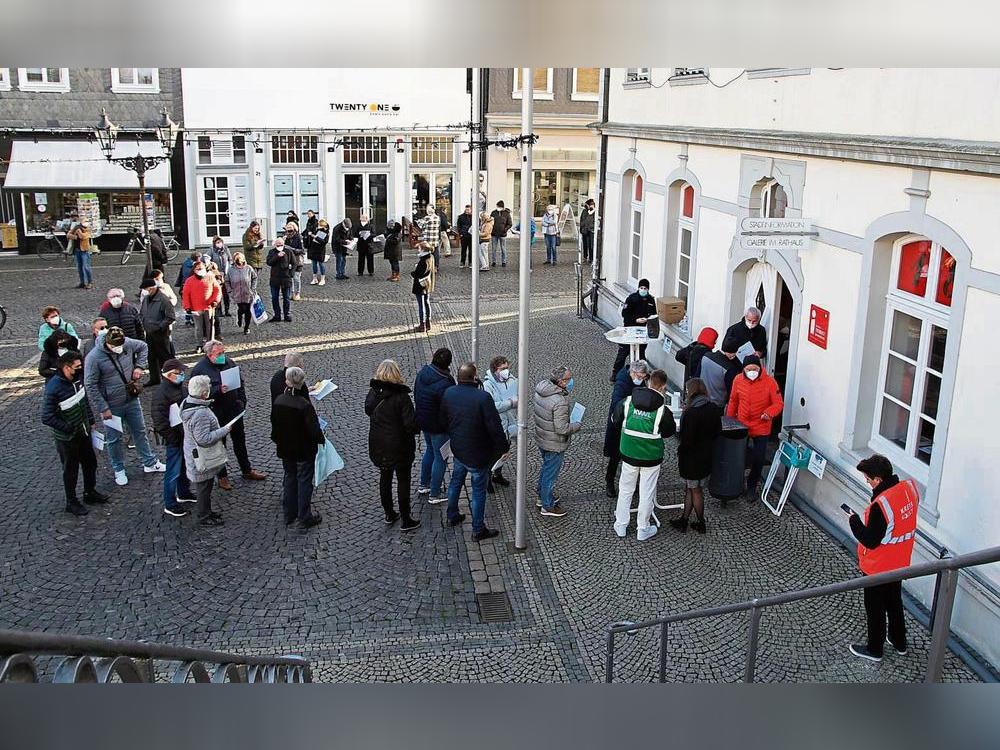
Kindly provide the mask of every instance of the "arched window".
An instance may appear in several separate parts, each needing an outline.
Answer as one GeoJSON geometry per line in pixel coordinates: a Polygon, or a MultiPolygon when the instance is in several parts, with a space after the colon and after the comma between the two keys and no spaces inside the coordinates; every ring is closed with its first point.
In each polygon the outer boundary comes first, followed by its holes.
{"type": "Polygon", "coordinates": [[[762,218],[784,218],[788,202],[787,194],[781,184],[777,180],[770,179],[760,182],[755,189],[755,194],[751,209],[756,208],[755,215],[762,218]]]}
{"type": "Polygon", "coordinates": [[[693,264],[694,210],[694,187],[687,183],[682,183],[679,188],[680,210],[678,218],[676,287],[675,292],[676,296],[684,299],[689,306],[689,294],[693,264]]]}
{"type": "Polygon", "coordinates": [[[942,383],[956,265],[955,259],[944,247],[923,237],[910,235],[894,243],[889,287],[886,299],[886,313],[872,442],[873,446],[902,461],[903,467],[916,461],[928,466],[933,451],[942,383]]]}
{"type": "Polygon", "coordinates": [[[631,198],[629,206],[628,219],[628,280],[635,285],[641,276],[641,258],[643,215],[643,179],[637,172],[633,172],[631,182],[629,194],[631,198]]]}

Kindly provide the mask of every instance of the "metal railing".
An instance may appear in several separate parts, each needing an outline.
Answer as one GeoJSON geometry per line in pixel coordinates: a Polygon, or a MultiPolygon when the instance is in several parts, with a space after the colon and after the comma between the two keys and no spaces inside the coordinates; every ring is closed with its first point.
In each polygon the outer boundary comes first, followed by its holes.
{"type": "Polygon", "coordinates": [[[780,594],[738,603],[690,611],[637,623],[617,622],[608,629],[605,682],[612,683],[614,675],[614,657],[617,633],[634,634],[640,630],[660,627],[659,652],[659,682],[666,682],[667,662],[667,637],[669,624],[748,611],[750,615],[747,655],[743,682],[754,682],[761,615],[765,608],[853,591],[872,586],[936,574],[935,598],[931,612],[931,637],[925,679],[926,683],[939,682],[948,641],[959,571],[966,568],[1000,561],[1000,547],[993,547],[963,555],[914,565],[894,571],[780,594]]]}
{"type": "Polygon", "coordinates": [[[170,675],[167,681],[174,683],[312,683],[311,667],[307,660],[298,656],[243,656],[210,650],[159,645],[142,642],[28,631],[0,630],[0,683],[39,683],[39,670],[36,661],[39,656],[63,657],[55,667],[51,681],[55,683],[109,683],[117,680],[126,683],[151,683],[157,681],[157,661],[171,663],[159,673],[170,675]]]}
{"type": "Polygon", "coordinates": [[[584,292],[583,287],[583,268],[587,266],[576,263],[577,301],[577,317],[588,317],[593,320],[600,322],[598,315],[598,301],[601,294],[620,308],[624,303],[624,299],[613,293],[602,283],[605,279],[591,279],[591,286],[584,292]],[[589,304],[590,310],[586,309],[589,304]]]}

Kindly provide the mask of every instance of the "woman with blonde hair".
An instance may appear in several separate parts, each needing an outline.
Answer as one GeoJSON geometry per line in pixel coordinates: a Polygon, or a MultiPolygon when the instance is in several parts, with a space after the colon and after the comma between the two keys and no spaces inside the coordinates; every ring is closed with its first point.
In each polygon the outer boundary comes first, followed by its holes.
{"type": "Polygon", "coordinates": [[[291,251],[293,264],[291,286],[291,299],[295,301],[301,300],[301,285],[302,269],[306,255],[302,239],[297,222],[289,220],[285,227],[284,245],[287,251],[291,251]]]}
{"type": "Polygon", "coordinates": [[[402,517],[401,529],[408,532],[421,526],[421,520],[412,518],[410,507],[411,474],[416,451],[415,436],[418,430],[409,387],[405,384],[398,364],[392,359],[381,361],[375,371],[365,403],[365,412],[369,419],[369,456],[380,472],[379,491],[386,524],[392,525],[402,517]],[[396,478],[399,512],[394,511],[392,497],[393,474],[396,478]]]}
{"type": "Polygon", "coordinates": [[[490,271],[490,264],[489,251],[494,223],[494,217],[483,210],[479,216],[479,225],[480,229],[479,238],[479,257],[480,271],[490,271]]]}

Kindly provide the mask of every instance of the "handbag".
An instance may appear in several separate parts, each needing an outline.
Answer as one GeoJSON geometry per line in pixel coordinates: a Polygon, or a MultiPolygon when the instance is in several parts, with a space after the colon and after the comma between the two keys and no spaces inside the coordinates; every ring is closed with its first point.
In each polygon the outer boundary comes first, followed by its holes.
{"type": "Polygon", "coordinates": [[[555,237],[555,246],[558,247],[561,245],[561,238],[560,234],[556,234],[555,237]]]}
{"type": "Polygon", "coordinates": [[[264,304],[259,295],[255,293],[254,298],[251,304],[251,313],[254,323],[258,325],[268,320],[268,314],[264,304]]]}
{"type": "Polygon", "coordinates": [[[192,453],[194,460],[194,465],[197,472],[204,473],[220,468],[227,463],[227,452],[226,447],[221,439],[215,443],[207,446],[196,445],[192,453]]]}
{"type": "MultiPolygon", "coordinates": [[[[111,361],[125,386],[127,394],[132,398],[137,398],[143,391],[143,384],[137,380],[130,380],[126,378],[116,359],[111,358],[111,361]]],[[[135,356],[133,353],[133,370],[135,366],[135,356]]]]}

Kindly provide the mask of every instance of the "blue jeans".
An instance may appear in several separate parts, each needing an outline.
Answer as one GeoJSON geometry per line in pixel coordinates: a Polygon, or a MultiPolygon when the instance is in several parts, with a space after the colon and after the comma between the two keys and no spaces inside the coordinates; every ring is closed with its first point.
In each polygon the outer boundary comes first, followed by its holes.
{"type": "Polygon", "coordinates": [[[504,266],[507,262],[507,253],[503,237],[491,237],[491,249],[490,256],[491,264],[495,266],[497,258],[496,255],[499,249],[501,257],[501,262],[504,266]]]}
{"type": "Polygon", "coordinates": [[[164,507],[172,509],[177,506],[177,497],[192,498],[190,484],[186,474],[183,446],[166,445],[166,469],[163,482],[163,499],[164,507]]]}
{"type": "MultiPolygon", "coordinates": [[[[144,466],[151,467],[156,464],[158,459],[152,450],[148,440],[140,401],[132,398],[123,405],[110,408],[112,414],[121,418],[123,422],[128,424],[133,439],[144,466]]],[[[122,434],[110,428],[106,428],[106,448],[113,470],[117,472],[125,469],[121,442],[122,434]]]]}
{"type": "Polygon", "coordinates": [[[81,284],[88,284],[92,283],[92,277],[91,256],[89,252],[74,251],[79,276],[81,284]]]}
{"type": "Polygon", "coordinates": [[[342,253],[334,253],[335,260],[336,274],[337,279],[346,277],[346,254],[342,253]]]}
{"type": "Polygon", "coordinates": [[[307,461],[299,461],[288,459],[282,459],[283,471],[283,503],[286,522],[293,519],[301,521],[309,519],[312,514],[311,509],[311,499],[313,492],[313,485],[315,462],[315,458],[307,461]]]}
{"type": "Polygon", "coordinates": [[[290,281],[280,286],[271,285],[270,288],[272,305],[274,312],[274,317],[277,321],[282,319],[282,309],[284,318],[289,318],[290,302],[290,281]],[[281,296],[282,307],[279,310],[279,292],[281,296]]]}
{"type": "Polygon", "coordinates": [[[470,508],[472,516],[472,525],[473,533],[480,533],[485,527],[484,521],[487,485],[490,475],[489,466],[478,468],[467,466],[456,458],[450,482],[448,493],[447,516],[449,521],[456,520],[459,514],[458,503],[459,495],[466,479],[467,474],[471,474],[472,484],[472,490],[470,494],[470,508]]]}
{"type": "Polygon", "coordinates": [[[556,234],[546,234],[544,235],[546,247],[546,261],[555,265],[557,259],[556,240],[556,234]]]}
{"type": "Polygon", "coordinates": [[[552,451],[541,450],[542,464],[538,481],[537,489],[543,508],[550,509],[555,502],[552,493],[563,463],[565,453],[552,451]]]}
{"type": "Polygon", "coordinates": [[[314,260],[312,262],[312,271],[313,275],[325,275],[326,271],[324,262],[320,261],[314,260]]]}
{"type": "Polygon", "coordinates": [[[750,470],[747,482],[748,491],[752,491],[761,481],[763,468],[766,457],[766,452],[768,440],[768,436],[761,436],[757,437],[750,437],[750,470]]]}
{"type": "Polygon", "coordinates": [[[425,431],[423,432],[425,447],[421,465],[420,488],[429,489],[431,497],[441,497],[443,490],[443,480],[448,461],[441,456],[440,449],[443,444],[448,441],[448,435],[444,433],[432,433],[425,431]]]}

